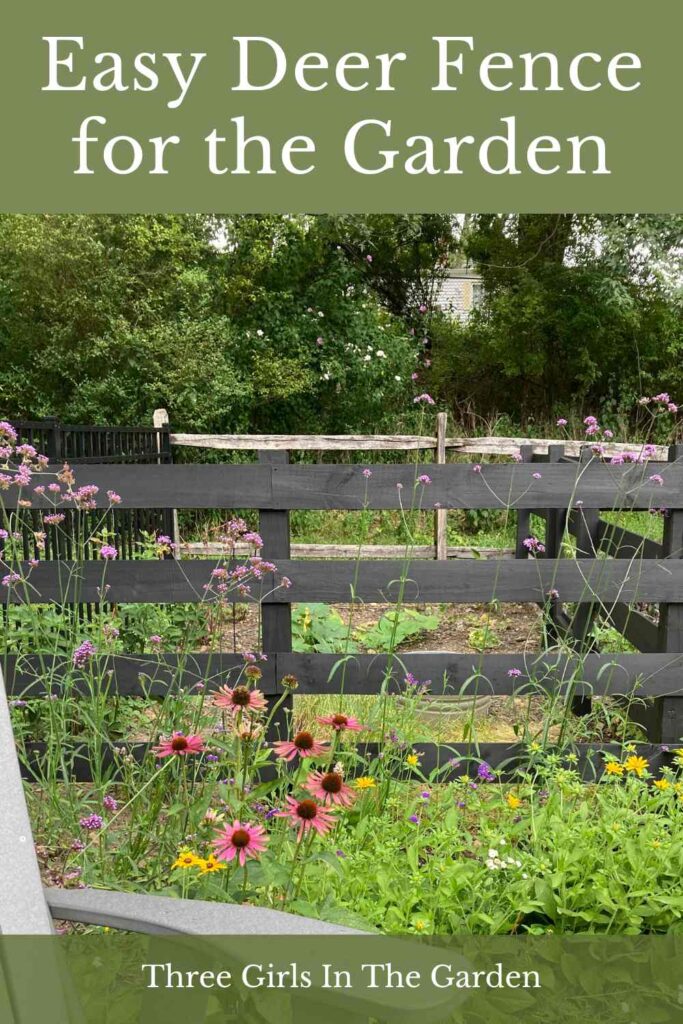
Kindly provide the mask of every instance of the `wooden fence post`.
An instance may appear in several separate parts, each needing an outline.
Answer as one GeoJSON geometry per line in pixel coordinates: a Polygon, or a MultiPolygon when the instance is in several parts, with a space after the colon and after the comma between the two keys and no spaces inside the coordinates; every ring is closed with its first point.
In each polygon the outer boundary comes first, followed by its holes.
{"type": "MultiPolygon", "coordinates": [[[[657,735],[647,736],[652,741],[667,744],[677,744],[683,737],[683,697],[679,696],[661,698],[655,701],[654,731],[657,735]]],[[[658,649],[660,653],[683,653],[683,600],[677,603],[660,604],[659,611],[658,649]]],[[[662,554],[665,559],[683,559],[683,509],[668,510],[664,523],[662,554]]],[[[683,462],[683,444],[676,444],[669,447],[668,462],[680,464],[683,462]]]]}
{"type": "MultiPolygon", "coordinates": [[[[446,560],[448,556],[447,515],[447,509],[443,508],[435,509],[434,520],[435,542],[435,559],[440,560],[446,560]]],[[[436,423],[436,435],[435,464],[446,465],[446,449],[447,413],[443,412],[437,414],[436,423]]]]}
{"type": "MultiPolygon", "coordinates": [[[[524,540],[529,537],[531,530],[531,511],[524,509],[518,509],[517,514],[517,522],[515,552],[515,559],[528,558],[528,551],[524,544],[524,540]]],[[[522,463],[530,463],[533,461],[534,449],[533,445],[521,445],[519,449],[522,463]]]]}
{"type": "MultiPolygon", "coordinates": [[[[562,552],[562,543],[566,529],[567,517],[567,511],[563,509],[546,509],[545,514],[546,527],[545,540],[545,559],[560,559],[562,552]]],[[[552,641],[557,641],[566,633],[567,622],[561,600],[551,596],[550,600],[548,634],[552,641]]],[[[565,456],[565,446],[561,444],[550,444],[548,448],[548,464],[559,464],[565,456]]]]}
{"type": "MultiPolygon", "coordinates": [[[[156,441],[158,455],[157,464],[161,464],[166,461],[172,461],[170,457],[171,450],[170,441],[170,421],[167,409],[161,408],[153,411],[153,426],[158,431],[156,441]]],[[[178,547],[180,538],[177,509],[171,509],[169,518],[168,527],[173,542],[177,547],[173,549],[174,557],[178,557],[178,547]]]]}
{"type": "MultiPolygon", "coordinates": [[[[598,555],[598,550],[600,542],[600,509],[586,509],[582,506],[572,513],[576,526],[575,536],[576,540],[576,559],[595,559],[598,555]]],[[[590,631],[600,605],[594,601],[578,603],[571,625],[573,635],[582,648],[586,647],[590,631]]],[[[584,465],[590,462],[594,456],[588,445],[582,452],[579,465],[584,465]]],[[[591,650],[595,644],[590,644],[591,650]]]]}
{"type": "MultiPolygon", "coordinates": [[[[287,603],[275,603],[264,601],[262,605],[262,650],[270,654],[290,653],[292,647],[291,605],[287,603]]],[[[264,543],[261,555],[278,566],[278,559],[290,559],[290,519],[288,510],[259,510],[259,531],[264,543]]],[[[289,731],[289,720],[293,707],[293,700],[291,694],[285,698],[270,723],[268,740],[286,739],[289,731]]],[[[261,450],[259,454],[259,462],[275,466],[288,464],[290,455],[285,450],[261,450]]],[[[279,694],[267,698],[269,705],[279,700],[279,694]]]]}
{"type": "Polygon", "coordinates": [[[48,428],[47,444],[45,453],[51,462],[57,464],[63,462],[63,438],[62,425],[57,417],[47,417],[45,421],[48,428]]]}
{"type": "MultiPolygon", "coordinates": [[[[577,509],[568,511],[567,516],[575,516],[576,559],[597,559],[600,540],[600,509],[586,509],[582,506],[577,509]]],[[[590,637],[590,632],[600,605],[594,601],[577,603],[570,625],[571,636],[578,645],[579,649],[585,652],[596,650],[596,644],[590,637]]],[[[592,699],[588,696],[574,696],[571,703],[572,711],[578,716],[589,715],[592,709],[592,699]]],[[[587,446],[582,449],[579,461],[579,467],[588,463],[593,459],[593,451],[587,446]]]]}
{"type": "MultiPolygon", "coordinates": [[[[561,555],[562,543],[566,528],[567,512],[563,509],[548,509],[546,515],[546,537],[545,541],[546,557],[558,559],[561,555]]],[[[559,464],[565,456],[565,446],[561,444],[553,444],[548,446],[548,464],[559,464]]]]}

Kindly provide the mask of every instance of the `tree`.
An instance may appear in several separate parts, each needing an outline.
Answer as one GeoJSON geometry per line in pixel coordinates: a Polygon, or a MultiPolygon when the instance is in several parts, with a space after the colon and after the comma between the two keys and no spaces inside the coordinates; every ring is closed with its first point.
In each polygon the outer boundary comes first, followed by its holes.
{"type": "Polygon", "coordinates": [[[165,405],[176,428],[209,432],[375,429],[392,411],[409,405],[416,344],[403,322],[385,310],[367,282],[365,270],[335,246],[317,218],[267,217],[211,218],[196,216],[6,216],[0,218],[0,391],[3,415],[37,417],[56,415],[71,422],[149,423],[153,408],[165,405]]]}
{"type": "Polygon", "coordinates": [[[463,326],[439,322],[433,326],[434,386],[452,405],[473,401],[481,412],[505,411],[518,419],[584,405],[629,404],[652,389],[681,389],[680,355],[683,337],[681,329],[681,218],[636,215],[610,216],[558,215],[479,215],[473,218],[463,239],[463,251],[481,270],[487,299],[463,326]]]}
{"type": "Polygon", "coordinates": [[[437,282],[459,250],[459,224],[451,214],[369,214],[365,215],[320,216],[317,228],[332,246],[340,247],[350,261],[363,271],[364,278],[389,311],[410,320],[421,305],[432,306],[437,282]]]}

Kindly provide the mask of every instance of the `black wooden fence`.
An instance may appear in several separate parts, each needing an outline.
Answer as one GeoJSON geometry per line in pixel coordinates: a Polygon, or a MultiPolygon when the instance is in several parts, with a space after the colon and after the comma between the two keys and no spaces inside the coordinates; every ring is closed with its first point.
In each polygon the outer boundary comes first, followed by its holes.
{"type": "MultiPolygon", "coordinates": [[[[292,673],[298,680],[298,694],[336,693],[342,685],[342,674],[333,671],[337,655],[292,653],[290,605],[301,601],[350,602],[352,586],[358,601],[382,603],[396,601],[402,588],[404,602],[553,602],[555,627],[569,642],[536,654],[401,653],[397,656],[356,655],[346,663],[342,686],[346,694],[378,694],[390,668],[389,692],[402,692],[406,670],[432,683],[432,693],[459,695],[520,695],[541,689],[577,700],[603,695],[657,698],[648,744],[638,746],[654,768],[666,763],[683,730],[683,452],[672,448],[670,464],[577,464],[552,451],[547,462],[503,465],[374,466],[369,483],[358,465],[289,465],[286,453],[262,453],[258,465],[91,465],[87,482],[99,486],[98,502],[104,507],[109,488],[121,494],[123,510],[257,508],[265,544],[263,552],[292,583],[290,589],[274,589],[263,605],[263,649],[268,655],[261,686],[271,702],[283,693],[282,677],[292,673]],[[395,509],[411,504],[417,472],[430,476],[422,501],[449,509],[513,508],[519,515],[519,560],[387,561],[291,560],[289,546],[289,510],[297,509],[395,509]],[[654,508],[668,508],[663,545],[655,545],[601,520],[600,510],[654,508]],[[586,624],[599,614],[612,620],[641,648],[640,653],[602,654],[589,644],[586,624]],[[547,524],[547,557],[532,558],[522,544],[531,514],[544,516],[547,524]],[[558,544],[567,518],[570,532],[577,538],[577,557],[565,557],[558,544]],[[659,605],[658,626],[632,608],[635,603],[659,605]]],[[[188,686],[202,678],[210,691],[225,681],[225,671],[241,663],[238,654],[204,654],[151,656],[132,653],[103,660],[103,686],[123,696],[162,694],[171,684],[188,686]]],[[[203,602],[212,563],[199,559],[160,561],[117,560],[106,566],[109,602],[203,602]]],[[[32,600],[45,602],[96,601],[102,582],[102,563],[43,562],[31,572],[32,600]]],[[[443,767],[443,779],[462,775],[467,757],[509,767],[529,755],[517,745],[472,743],[418,745],[424,772],[443,767]]],[[[27,696],[59,688],[60,660],[37,655],[35,659],[9,658],[5,670],[10,694],[27,696]]],[[[587,772],[600,771],[599,751],[621,752],[618,744],[577,744],[579,762],[587,772]]]]}

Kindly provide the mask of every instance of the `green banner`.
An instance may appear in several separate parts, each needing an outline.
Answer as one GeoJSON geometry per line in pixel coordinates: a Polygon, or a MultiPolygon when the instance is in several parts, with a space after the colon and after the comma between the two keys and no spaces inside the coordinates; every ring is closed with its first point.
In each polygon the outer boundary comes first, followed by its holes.
{"type": "Polygon", "coordinates": [[[542,0],[483,0],[470,4],[425,0],[420,3],[346,1],[343,5],[265,0],[259,3],[93,2],[36,0],[29,4],[8,4],[3,19],[5,47],[0,68],[4,149],[0,170],[2,209],[9,212],[318,211],[680,211],[680,171],[683,146],[677,115],[681,91],[682,6],[667,0],[641,4],[631,0],[579,0],[563,5],[542,0]]]}
{"type": "Polygon", "coordinates": [[[103,933],[49,938],[0,938],[0,1020],[15,1023],[43,1020],[89,1024],[193,1024],[238,1021],[242,1024],[304,1024],[366,1021],[477,1024],[505,1024],[522,1018],[529,1024],[601,1024],[651,1024],[677,1021],[683,1017],[682,936],[654,937],[463,937],[426,940],[385,937],[177,937],[103,933]]]}

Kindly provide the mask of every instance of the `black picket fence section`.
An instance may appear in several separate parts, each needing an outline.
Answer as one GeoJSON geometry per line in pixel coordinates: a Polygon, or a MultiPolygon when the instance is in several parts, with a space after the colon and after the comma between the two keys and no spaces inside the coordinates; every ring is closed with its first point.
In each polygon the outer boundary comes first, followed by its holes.
{"type": "MultiPolygon", "coordinates": [[[[548,650],[533,655],[422,653],[389,656],[357,655],[346,663],[343,686],[346,693],[378,694],[383,687],[401,694],[407,671],[430,683],[433,695],[500,695],[551,692],[567,700],[581,714],[595,695],[650,700],[645,714],[633,714],[648,727],[644,754],[666,764],[683,731],[683,448],[671,448],[670,463],[614,465],[574,462],[553,451],[547,461],[504,465],[375,466],[368,482],[360,465],[289,465],[286,452],[262,452],[256,465],[90,465],[87,480],[99,486],[98,504],[105,509],[108,488],[122,495],[122,509],[258,509],[264,558],[274,561],[292,587],[278,589],[274,578],[263,579],[262,648],[267,655],[262,687],[271,703],[283,695],[282,677],[291,673],[299,679],[298,694],[336,693],[342,687],[337,655],[292,653],[291,605],[300,601],[351,602],[353,583],[356,599],[368,602],[449,602],[534,602],[549,610],[548,650]],[[290,509],[403,509],[415,502],[449,508],[512,508],[518,519],[517,559],[416,562],[290,559],[290,509]],[[661,546],[602,520],[600,510],[661,508],[668,508],[661,546]],[[601,617],[633,639],[643,636],[641,652],[615,655],[596,650],[591,627],[601,617]],[[545,555],[531,558],[523,541],[529,535],[532,514],[545,520],[545,555]],[[641,604],[658,608],[657,621],[640,610],[641,604]],[[575,552],[566,551],[567,532],[575,540],[575,552]],[[432,479],[427,486],[415,482],[423,472],[432,479]]],[[[44,562],[32,571],[30,591],[13,589],[13,601],[68,603],[95,599],[106,579],[108,602],[176,603],[210,601],[205,588],[215,562],[206,559],[151,561],[118,560],[109,564],[44,562]]],[[[171,685],[191,689],[200,679],[211,691],[239,661],[236,655],[195,653],[154,658],[133,652],[102,662],[102,685],[108,694],[162,696],[171,685]]],[[[424,744],[421,771],[463,772],[483,759],[509,773],[528,754],[513,743],[424,744]]],[[[16,697],[59,686],[69,664],[37,655],[31,659],[12,658],[5,667],[9,692],[16,697]]],[[[600,775],[603,753],[619,749],[607,743],[576,744],[576,755],[587,780],[600,775]]],[[[291,698],[288,694],[273,729],[282,731],[291,698]]],[[[79,777],[87,777],[87,758],[80,758],[79,777]]],[[[109,767],[116,771],[116,752],[109,767]]]]}
{"type": "MultiPolygon", "coordinates": [[[[173,460],[168,427],[115,427],[63,424],[52,416],[43,420],[11,420],[22,442],[31,444],[55,464],[83,465],[122,464],[151,465],[170,464],[173,460]]],[[[64,510],[66,518],[59,530],[46,530],[46,546],[42,556],[49,559],[70,559],[77,549],[86,558],[97,558],[97,547],[83,540],[91,535],[96,524],[98,533],[108,532],[123,558],[133,558],[145,536],[161,533],[171,536],[173,532],[173,515],[170,509],[150,507],[127,509],[117,507],[108,512],[104,520],[101,512],[87,517],[77,516],[69,509],[64,510]]],[[[35,533],[44,529],[41,516],[35,510],[23,529],[23,546],[26,559],[38,557],[35,533]]],[[[91,482],[81,472],[78,484],[91,482]]]]}
{"type": "Polygon", "coordinates": [[[113,427],[94,425],[76,425],[62,424],[58,419],[50,417],[40,421],[26,420],[11,421],[22,441],[32,444],[40,452],[48,456],[51,462],[67,462],[71,464],[109,463],[156,464],[172,462],[172,457],[168,426],[158,427],[113,427]]]}

